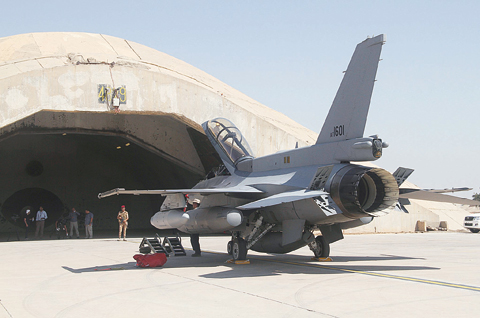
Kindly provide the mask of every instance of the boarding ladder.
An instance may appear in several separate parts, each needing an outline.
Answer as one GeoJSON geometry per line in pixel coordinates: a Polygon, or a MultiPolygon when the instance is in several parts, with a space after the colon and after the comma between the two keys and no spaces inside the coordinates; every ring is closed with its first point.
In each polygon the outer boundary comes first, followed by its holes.
{"type": "Polygon", "coordinates": [[[174,237],[165,237],[163,242],[163,246],[167,252],[172,253],[176,256],[186,256],[186,252],[181,243],[181,238],[178,236],[174,237]]]}
{"type": "Polygon", "coordinates": [[[186,256],[186,252],[181,243],[181,238],[177,236],[178,237],[165,237],[162,245],[162,239],[157,233],[154,238],[150,239],[145,237],[140,244],[139,249],[141,253],[164,253],[168,258],[172,252],[174,256],[186,256]]]}
{"type": "Polygon", "coordinates": [[[151,253],[149,252],[156,253],[163,253],[167,255],[165,256],[169,256],[169,254],[161,243],[161,239],[157,234],[154,238],[150,239],[145,237],[140,244],[139,249],[141,253],[151,253]]]}

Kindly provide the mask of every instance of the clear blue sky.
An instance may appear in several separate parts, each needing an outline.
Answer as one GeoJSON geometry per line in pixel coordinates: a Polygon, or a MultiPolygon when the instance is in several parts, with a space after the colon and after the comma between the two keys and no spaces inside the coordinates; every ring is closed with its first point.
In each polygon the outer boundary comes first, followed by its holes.
{"type": "MultiPolygon", "coordinates": [[[[377,134],[391,144],[377,164],[393,172],[399,165],[416,169],[410,180],[422,187],[431,188],[468,186],[480,193],[479,145],[480,91],[480,1],[206,1],[18,1],[3,5],[0,23],[0,37],[33,32],[67,31],[100,33],[128,39],[169,54],[203,70],[267,106],[285,114],[314,131],[319,132],[356,44],[368,37],[382,33],[387,36],[378,73],[365,135],[377,134]]],[[[470,192],[460,196],[472,197],[470,192]]]]}

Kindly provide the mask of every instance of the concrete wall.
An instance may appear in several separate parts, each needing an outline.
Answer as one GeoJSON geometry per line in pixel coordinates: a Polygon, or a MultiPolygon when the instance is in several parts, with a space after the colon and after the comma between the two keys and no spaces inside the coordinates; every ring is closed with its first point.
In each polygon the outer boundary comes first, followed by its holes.
{"type": "Polygon", "coordinates": [[[74,111],[92,111],[101,112],[112,111],[107,105],[98,102],[98,84],[106,84],[116,87],[126,86],[127,102],[119,109],[130,111],[159,111],[167,113],[179,114],[199,124],[216,117],[226,117],[235,123],[244,133],[254,152],[258,155],[265,155],[279,150],[293,148],[298,140],[300,146],[314,143],[317,135],[284,115],[264,106],[218,80],[186,63],[165,54],[141,45],[105,35],[77,33],[40,33],[14,36],[0,39],[0,128],[44,109],[74,111]]]}

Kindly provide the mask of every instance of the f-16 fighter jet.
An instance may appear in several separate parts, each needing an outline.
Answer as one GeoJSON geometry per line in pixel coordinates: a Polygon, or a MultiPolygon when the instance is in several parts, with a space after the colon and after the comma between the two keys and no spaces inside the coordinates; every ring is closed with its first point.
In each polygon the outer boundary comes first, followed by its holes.
{"type": "MultiPolygon", "coordinates": [[[[361,42],[357,46],[315,145],[294,149],[256,158],[238,128],[227,119],[218,118],[202,123],[205,133],[222,160],[224,164],[191,189],[167,190],[127,190],[120,188],[99,194],[99,198],[120,194],[159,194],[167,196],[161,208],[151,219],[151,224],[160,229],[177,229],[188,234],[232,233],[226,250],[236,260],[246,260],[248,250],[269,253],[287,253],[308,245],[316,257],[328,257],[330,249],[330,244],[343,238],[342,230],[367,224],[372,220],[394,210],[400,198],[405,201],[409,194],[414,194],[417,199],[422,191],[412,189],[399,191],[399,185],[411,174],[411,169],[401,169],[393,175],[384,169],[351,163],[376,161],[389,145],[378,136],[363,136],[382,46],[386,40],[383,34],[361,42]],[[201,207],[185,212],[185,194],[189,194],[190,199],[201,199],[201,207]],[[322,233],[315,237],[318,230],[322,233]]],[[[431,201],[439,196],[454,198],[431,192],[424,191],[431,201]]],[[[471,204],[471,200],[457,198],[455,202],[471,204]]]]}

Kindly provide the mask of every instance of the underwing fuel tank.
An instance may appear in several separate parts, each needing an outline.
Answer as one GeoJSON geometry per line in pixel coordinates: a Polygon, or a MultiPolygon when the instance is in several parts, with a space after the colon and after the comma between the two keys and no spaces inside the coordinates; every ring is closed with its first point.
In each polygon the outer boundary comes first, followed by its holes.
{"type": "Polygon", "coordinates": [[[189,219],[189,215],[181,209],[176,210],[172,210],[161,212],[157,212],[151,219],[151,224],[155,227],[159,229],[171,229],[180,227],[187,223],[189,219]]]}
{"type": "Polygon", "coordinates": [[[219,207],[212,207],[210,208],[199,208],[185,212],[182,210],[171,210],[163,212],[157,212],[151,219],[151,224],[158,229],[170,229],[175,228],[179,230],[190,234],[203,233],[216,233],[230,230],[240,225],[243,220],[243,216],[242,212],[233,208],[219,207]]]}

